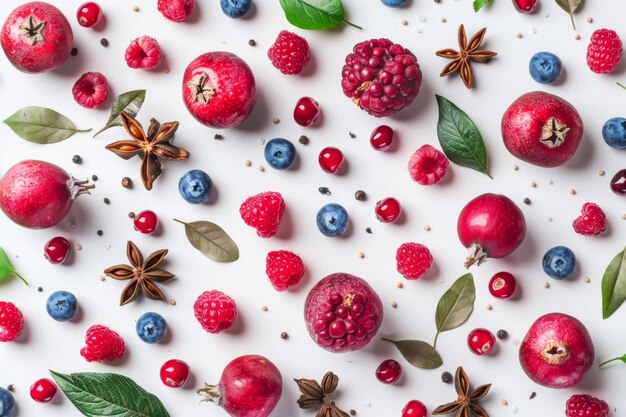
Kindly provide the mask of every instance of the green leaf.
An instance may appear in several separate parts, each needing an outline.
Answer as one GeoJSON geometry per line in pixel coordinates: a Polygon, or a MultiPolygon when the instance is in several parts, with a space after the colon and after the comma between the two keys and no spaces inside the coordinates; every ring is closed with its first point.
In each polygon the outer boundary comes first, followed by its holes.
{"type": "Polygon", "coordinates": [[[603,318],[606,319],[612,315],[622,304],[626,299],[626,248],[614,258],[606,269],[602,281],[602,298],[603,318]]]}
{"type": "Polygon", "coordinates": [[[311,30],[327,30],[332,29],[338,26],[343,22],[361,30],[362,28],[344,19],[344,9],[341,0],[279,0],[288,21],[293,25],[302,29],[311,30]]]}
{"type": "Polygon", "coordinates": [[[16,276],[22,280],[26,285],[29,285],[27,281],[17,272],[13,268],[9,259],[4,250],[0,246],[0,280],[3,280],[8,277],[12,275],[16,276]]]}
{"type": "Polygon", "coordinates": [[[28,141],[40,144],[48,144],[60,142],[68,138],[77,132],[88,132],[92,129],[81,130],[77,128],[71,120],[59,113],[51,109],[37,106],[29,106],[19,110],[4,121],[18,136],[28,141]]]}
{"type": "Polygon", "coordinates": [[[475,12],[477,12],[484,6],[492,1],[493,0],[474,0],[473,3],[473,7],[475,12]]]}
{"type": "Polygon", "coordinates": [[[111,373],[85,373],[63,374],[51,370],[50,373],[58,385],[68,398],[81,413],[88,417],[102,417],[106,416],[125,417],[169,417],[168,413],[159,399],[146,391],[129,378],[122,375],[111,373]]]}
{"type": "Polygon", "coordinates": [[[491,177],[488,171],[487,162],[487,154],[481,133],[468,115],[451,102],[442,96],[436,95],[439,109],[439,118],[437,128],[437,132],[440,144],[446,156],[453,162],[459,165],[473,169],[483,173],[491,177]]]}
{"type": "Polygon", "coordinates": [[[626,354],[624,354],[624,355],[620,357],[616,357],[605,361],[599,364],[599,367],[601,367],[609,363],[616,361],[621,361],[625,363],[626,365],[626,354]]]}
{"type": "Polygon", "coordinates": [[[116,97],[113,102],[110,116],[104,127],[97,132],[93,137],[95,137],[102,132],[112,127],[118,126],[122,126],[122,123],[120,113],[123,112],[134,118],[138,113],[145,99],[146,90],[133,90],[122,94],[116,97]]]}
{"type": "Polygon", "coordinates": [[[437,305],[435,318],[437,330],[434,345],[436,348],[436,343],[439,333],[457,328],[467,320],[473,310],[475,298],[475,288],[472,273],[467,273],[456,280],[448,290],[442,296],[437,305]]]}
{"type": "Polygon", "coordinates": [[[570,16],[574,31],[576,28],[573,15],[579,7],[583,2],[583,0],[556,0],[557,5],[570,15],[570,16]]]}
{"type": "Polygon", "coordinates": [[[208,258],[218,262],[232,262],[239,259],[239,251],[237,246],[227,233],[219,226],[209,221],[197,221],[188,223],[175,219],[173,220],[184,225],[186,234],[189,241],[194,247],[208,258]]]}
{"type": "Polygon", "coordinates": [[[390,342],[395,345],[406,360],[415,367],[425,369],[435,369],[441,366],[443,362],[438,352],[432,346],[425,342],[417,340],[406,340],[396,341],[382,337],[382,340],[390,342]]]}

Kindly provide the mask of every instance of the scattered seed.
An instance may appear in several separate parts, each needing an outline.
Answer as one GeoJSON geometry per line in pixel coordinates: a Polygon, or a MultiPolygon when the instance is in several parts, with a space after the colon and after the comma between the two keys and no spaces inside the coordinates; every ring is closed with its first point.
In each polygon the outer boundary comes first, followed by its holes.
{"type": "Polygon", "coordinates": [[[599,176],[603,176],[605,175],[605,171],[603,170],[599,170],[598,173],[599,176]]]}
{"type": "Polygon", "coordinates": [[[309,138],[307,136],[303,135],[302,134],[299,138],[299,143],[305,145],[307,145],[309,142],[309,138]]]}
{"type": "Polygon", "coordinates": [[[100,40],[100,44],[105,47],[108,47],[109,43],[109,41],[105,38],[103,38],[100,40]]]}
{"type": "Polygon", "coordinates": [[[546,280],[543,284],[543,287],[547,289],[548,287],[549,289],[550,285],[546,280]]]}
{"type": "Polygon", "coordinates": [[[82,250],[82,245],[78,244],[80,243],[76,243],[74,244],[74,248],[77,252],[78,251],[82,250]]]}
{"type": "Polygon", "coordinates": [[[621,215],[621,219],[624,220],[626,220],[626,213],[625,213],[621,215]]]}
{"type": "Polygon", "coordinates": [[[400,280],[398,283],[397,281],[396,287],[400,289],[404,288],[403,287],[403,284],[400,280]]]}
{"type": "Polygon", "coordinates": [[[429,231],[431,231],[431,227],[429,225],[425,225],[424,224],[423,229],[428,232],[429,231]]]}
{"type": "Polygon", "coordinates": [[[397,302],[395,301],[391,301],[390,304],[391,307],[395,309],[396,307],[397,309],[397,302]]]}
{"type": "Polygon", "coordinates": [[[586,19],[586,20],[588,23],[592,23],[593,22],[593,18],[591,16],[587,16],[586,19]]]}
{"type": "Polygon", "coordinates": [[[580,40],[581,38],[581,37],[577,32],[574,37],[576,41],[577,40],[580,40]]]}
{"type": "Polygon", "coordinates": [[[590,279],[588,276],[585,276],[583,280],[585,283],[590,283],[591,280],[590,279]]]}
{"type": "Polygon", "coordinates": [[[520,32],[516,32],[515,35],[515,37],[519,39],[523,37],[522,33],[520,32]]]}
{"type": "Polygon", "coordinates": [[[546,219],[548,222],[552,222],[553,220],[554,219],[550,216],[547,216],[546,219]]]}
{"type": "Polygon", "coordinates": [[[250,167],[252,165],[252,161],[250,160],[246,160],[245,159],[244,164],[246,167],[250,167]]]}
{"type": "Polygon", "coordinates": [[[445,23],[446,22],[446,18],[444,17],[440,17],[440,22],[445,23]]]}
{"type": "Polygon", "coordinates": [[[487,310],[493,310],[493,306],[491,304],[487,304],[486,307],[487,310]]]}
{"type": "Polygon", "coordinates": [[[98,181],[98,176],[94,174],[91,178],[92,178],[92,181],[98,181]]]}
{"type": "Polygon", "coordinates": [[[106,196],[103,200],[104,203],[108,205],[109,203],[110,205],[110,199],[107,197],[106,196]]]}
{"type": "Polygon", "coordinates": [[[439,3],[441,1],[439,0],[434,0],[435,3],[439,3]]]}
{"type": "Polygon", "coordinates": [[[446,371],[442,373],[441,378],[443,382],[447,384],[452,382],[453,378],[451,373],[447,371],[446,371]]]}
{"type": "Polygon", "coordinates": [[[280,119],[278,117],[274,117],[272,120],[272,123],[275,124],[276,124],[280,123],[280,119]]]}
{"type": "Polygon", "coordinates": [[[214,140],[220,140],[224,139],[223,135],[219,134],[215,134],[214,136],[214,140]]]}
{"type": "Polygon", "coordinates": [[[7,387],[7,390],[11,392],[14,392],[15,391],[14,386],[13,384],[9,384],[7,387]]]}
{"type": "Polygon", "coordinates": [[[506,330],[502,329],[500,330],[498,330],[496,336],[497,334],[498,339],[502,339],[501,340],[508,338],[508,333],[506,330]]]}
{"type": "Polygon", "coordinates": [[[256,41],[254,39],[250,39],[248,42],[248,45],[251,46],[256,46],[256,41]]]}
{"type": "Polygon", "coordinates": [[[167,66],[163,68],[163,72],[167,74],[171,72],[171,68],[168,66],[167,66]]]}
{"type": "Polygon", "coordinates": [[[530,400],[534,399],[536,396],[536,392],[532,392],[529,397],[530,400]]]}
{"type": "Polygon", "coordinates": [[[349,132],[350,139],[351,137],[352,139],[356,138],[356,134],[352,132],[349,132]]]}
{"type": "Polygon", "coordinates": [[[97,234],[98,236],[102,236],[103,235],[103,231],[101,230],[97,230],[97,234]]]}
{"type": "Polygon", "coordinates": [[[72,48],[70,53],[72,57],[73,56],[76,56],[78,53],[78,49],[74,47],[75,48],[72,48]]]}
{"type": "Polygon", "coordinates": [[[260,138],[259,141],[259,145],[261,146],[265,145],[265,138],[260,138]]]}
{"type": "Polygon", "coordinates": [[[535,181],[531,181],[530,184],[530,185],[532,188],[536,188],[537,187],[537,183],[535,181]]]}
{"type": "Polygon", "coordinates": [[[261,308],[262,311],[266,312],[268,311],[268,307],[266,305],[262,305],[261,308]]]}
{"type": "Polygon", "coordinates": [[[358,252],[357,253],[357,257],[361,259],[365,258],[365,254],[361,251],[360,251],[358,252]]]}
{"type": "Polygon", "coordinates": [[[519,170],[519,166],[517,164],[513,164],[512,167],[512,168],[514,171],[518,171],[519,170]]]}
{"type": "Polygon", "coordinates": [[[132,188],[133,184],[131,178],[127,177],[123,177],[121,181],[121,185],[125,188],[129,189],[132,188]]]}
{"type": "Polygon", "coordinates": [[[357,190],[355,193],[355,199],[359,201],[365,201],[366,199],[366,194],[365,192],[361,190],[357,190]]]}
{"type": "Polygon", "coordinates": [[[409,23],[408,22],[407,20],[403,18],[403,19],[400,20],[400,24],[405,26],[409,23]]]}
{"type": "Polygon", "coordinates": [[[82,162],[82,158],[78,155],[74,155],[72,158],[72,162],[75,164],[81,164],[82,162]]]}
{"type": "Polygon", "coordinates": [[[320,194],[327,195],[331,195],[331,191],[326,187],[319,187],[318,190],[320,194]]]}
{"type": "Polygon", "coordinates": [[[99,282],[100,281],[105,281],[105,276],[101,275],[98,275],[99,282]]]}
{"type": "Polygon", "coordinates": [[[501,405],[506,406],[508,405],[508,401],[505,399],[503,399],[500,401],[501,405]]]}
{"type": "Polygon", "coordinates": [[[570,189],[569,192],[570,195],[574,195],[576,194],[576,190],[574,189],[570,189]]]}
{"type": "Polygon", "coordinates": [[[141,11],[140,10],[138,6],[134,5],[133,7],[132,5],[132,11],[137,12],[141,11]]]}
{"type": "Polygon", "coordinates": [[[350,409],[349,412],[349,414],[353,416],[357,414],[357,413],[354,409],[350,409]]]}
{"type": "Polygon", "coordinates": [[[288,333],[287,333],[283,331],[280,335],[281,339],[286,340],[284,339],[288,339],[289,336],[288,333]]]}
{"type": "Polygon", "coordinates": [[[258,171],[263,172],[265,171],[265,167],[263,165],[259,165],[258,167],[258,171]]]}
{"type": "Polygon", "coordinates": [[[170,305],[175,306],[176,304],[176,300],[174,298],[170,298],[169,303],[170,305]]]}
{"type": "Polygon", "coordinates": [[[73,223],[70,225],[71,229],[75,230],[75,228],[76,230],[78,226],[76,225],[78,224],[73,223]]]}
{"type": "Polygon", "coordinates": [[[531,204],[531,200],[530,199],[526,197],[527,198],[524,198],[523,202],[524,204],[529,205],[531,204]]]}
{"type": "Polygon", "coordinates": [[[548,180],[548,185],[553,185],[554,183],[554,181],[552,180],[548,180]]]}
{"type": "Polygon", "coordinates": [[[128,213],[128,217],[131,218],[135,218],[135,213],[131,211],[131,212],[128,213]]]}
{"type": "Polygon", "coordinates": [[[372,234],[372,231],[370,227],[368,227],[365,229],[366,233],[371,234],[372,234]]]}
{"type": "Polygon", "coordinates": [[[37,290],[39,292],[43,292],[43,288],[42,287],[38,287],[37,290]]]}

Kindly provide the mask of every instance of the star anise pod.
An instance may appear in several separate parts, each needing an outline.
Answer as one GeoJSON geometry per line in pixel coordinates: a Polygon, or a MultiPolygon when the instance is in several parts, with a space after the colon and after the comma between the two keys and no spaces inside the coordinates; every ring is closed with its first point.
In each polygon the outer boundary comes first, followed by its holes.
{"type": "Polygon", "coordinates": [[[115,142],[106,146],[106,149],[110,150],[123,159],[129,159],[137,155],[142,155],[143,160],[141,168],[141,176],[144,186],[147,190],[151,190],[153,183],[161,173],[161,159],[178,161],[188,159],[189,152],[170,143],[173,139],[175,132],[179,126],[179,122],[169,122],[162,125],[156,120],[152,118],[146,135],[141,124],[126,113],[120,113],[123,126],[131,137],[131,140],[124,140],[115,142]]]}
{"type": "Polygon", "coordinates": [[[482,385],[472,391],[471,392],[470,381],[462,367],[458,367],[455,376],[455,388],[459,398],[456,401],[439,406],[431,413],[434,415],[439,415],[455,413],[455,417],[489,417],[488,413],[476,402],[486,396],[490,389],[491,384],[482,385]]]}
{"type": "Polygon", "coordinates": [[[337,407],[334,402],[328,400],[329,395],[333,393],[337,387],[339,379],[333,372],[327,372],[323,378],[321,384],[314,380],[310,379],[294,379],[302,393],[298,401],[300,409],[308,409],[320,407],[316,417],[349,417],[348,414],[337,407]]]}
{"type": "Polygon", "coordinates": [[[152,253],[144,260],[142,255],[138,248],[132,241],[128,241],[127,248],[127,256],[131,265],[120,264],[108,268],[103,272],[108,276],[117,280],[130,280],[122,292],[120,300],[120,305],[122,306],[135,300],[140,293],[151,299],[164,301],[166,298],[162,291],[154,282],[164,282],[174,277],[175,275],[159,267],[168,253],[168,249],[162,249],[152,253]]]}
{"type": "Polygon", "coordinates": [[[472,88],[472,72],[470,62],[473,61],[481,63],[485,63],[497,55],[495,52],[479,49],[483,41],[486,32],[486,28],[482,29],[471,38],[468,43],[464,25],[460,25],[458,32],[458,37],[459,51],[449,48],[440,50],[435,53],[438,56],[442,57],[453,60],[444,67],[440,74],[441,77],[450,75],[460,71],[460,75],[465,85],[468,89],[472,88]]]}

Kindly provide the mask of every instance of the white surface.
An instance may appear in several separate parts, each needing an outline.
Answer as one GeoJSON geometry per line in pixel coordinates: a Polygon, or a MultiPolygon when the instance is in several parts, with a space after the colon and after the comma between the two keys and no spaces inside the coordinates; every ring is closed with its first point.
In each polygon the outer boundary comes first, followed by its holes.
{"type": "MultiPolygon", "coordinates": [[[[569,18],[553,1],[543,0],[539,11],[529,16],[515,12],[509,0],[495,0],[492,6],[474,15],[469,0],[419,0],[398,11],[383,7],[378,0],[344,0],[348,19],[365,27],[363,32],[347,26],[332,32],[302,32],[287,23],[277,1],[257,0],[252,17],[235,21],[223,16],[217,1],[201,1],[191,23],[177,24],[164,21],[152,1],[102,1],[107,27],[99,32],[79,27],[73,17],[80,1],[55,2],[70,19],[80,54],[56,72],[35,76],[18,73],[3,56],[0,60],[1,119],[27,104],[51,107],[70,117],[80,127],[101,128],[110,109],[86,110],[74,103],[70,88],[83,71],[100,71],[109,78],[113,95],[145,87],[149,93],[138,118],[146,127],[150,118],[181,121],[175,142],[192,153],[188,162],[167,162],[151,193],[141,188],[138,157],[128,162],[103,149],[106,144],[126,136],[122,128],[111,129],[94,139],[83,133],[57,145],[40,146],[23,141],[1,123],[1,172],[25,157],[55,162],[79,178],[99,176],[93,196],[83,196],[60,226],[42,231],[24,230],[0,215],[0,241],[16,267],[32,284],[27,288],[17,280],[2,286],[0,299],[14,301],[25,314],[28,330],[18,343],[0,344],[0,385],[15,384],[20,417],[80,415],[64,397],[52,405],[36,404],[28,396],[29,385],[52,369],[63,372],[110,371],[125,374],[161,398],[172,417],[227,415],[211,405],[200,404],[193,389],[204,381],[216,383],[225,364],[236,356],[257,352],[276,362],[284,377],[284,394],[273,416],[315,415],[297,409],[298,390],[292,378],[319,378],[329,369],[341,377],[337,404],[365,416],[395,417],[410,398],[423,400],[430,409],[456,398],[453,386],[441,383],[440,373],[463,364],[474,384],[494,383],[483,404],[492,416],[561,416],[568,396],[584,392],[601,397],[617,410],[612,416],[626,415],[623,391],[626,369],[619,363],[601,370],[595,367],[577,388],[553,391],[534,384],[524,374],[517,361],[518,344],[533,321],[544,313],[558,311],[573,314],[585,323],[594,341],[598,361],[626,352],[625,306],[605,322],[601,317],[600,279],[607,264],[626,242],[624,198],[611,193],[608,184],[612,175],[624,165],[624,153],[609,148],[601,139],[601,126],[607,118],[622,115],[626,94],[614,82],[626,78],[623,63],[615,75],[593,75],[585,65],[587,39],[599,27],[622,28],[626,5],[622,0],[591,2],[576,16],[582,40],[574,40],[569,18]],[[502,192],[516,201],[525,213],[529,231],[522,247],[506,260],[492,260],[473,271],[477,288],[476,308],[467,324],[438,338],[444,366],[434,371],[417,370],[404,361],[392,345],[377,340],[360,352],[337,355],[319,349],[307,335],[301,313],[308,288],[331,272],[346,271],[367,279],[383,298],[386,316],[379,335],[433,341],[435,305],[441,295],[462,272],[465,252],[456,235],[456,216],[465,203],[482,192],[502,192]],[[384,36],[401,43],[416,53],[425,77],[417,102],[397,116],[377,121],[345,99],[339,85],[343,58],[357,41],[384,36]],[[576,157],[564,167],[548,170],[519,162],[504,149],[499,131],[500,119],[507,105],[523,93],[541,88],[566,98],[578,109],[585,123],[585,136],[576,157]],[[259,88],[258,103],[252,118],[239,128],[219,132],[225,140],[213,141],[214,130],[202,126],[189,115],[180,98],[181,78],[186,65],[198,54],[224,49],[240,55],[253,68],[259,88]],[[485,137],[493,179],[453,164],[443,185],[422,188],[411,181],[405,165],[416,148],[426,143],[437,146],[435,93],[445,96],[469,113],[485,137]],[[176,306],[144,299],[122,308],[117,305],[124,282],[97,280],[105,267],[125,261],[126,240],[132,239],[144,253],[169,247],[168,267],[178,278],[163,287],[167,296],[177,300],[176,306]],[[447,61],[433,55],[436,49],[456,46],[458,24],[464,23],[469,36],[487,25],[485,48],[499,52],[495,61],[474,66],[476,89],[467,91],[458,77],[440,79],[438,74],[447,61]],[[242,259],[229,265],[211,262],[191,247],[175,217],[184,220],[211,220],[223,226],[239,245],[242,259]],[[278,237],[261,240],[241,219],[237,210],[245,197],[267,190],[281,191],[288,207],[278,237]],[[201,291],[218,288],[236,299],[241,316],[234,330],[213,336],[203,331],[193,317],[192,304],[201,291]],[[273,68],[265,53],[281,28],[305,35],[314,57],[304,75],[286,77],[273,68]],[[111,365],[86,363],[79,353],[87,327],[97,323],[112,327],[124,337],[130,354],[124,361],[111,365]],[[291,292],[277,293],[264,276],[265,254],[272,249],[290,249],[302,255],[309,272],[301,285],[291,292]],[[435,255],[435,267],[428,277],[396,289],[395,250],[404,241],[424,242],[435,255]],[[158,38],[172,72],[129,70],[122,57],[130,40],[145,33],[158,38]],[[191,206],[179,197],[176,184],[183,173],[194,168],[206,170],[214,181],[217,196],[209,205],[191,206]],[[285,137],[295,142],[299,157],[298,168],[290,171],[256,170],[264,161],[260,138],[285,137]],[[548,248],[563,243],[575,251],[580,265],[574,280],[558,282],[543,275],[540,258],[548,248]],[[314,214],[326,202],[342,203],[350,214],[353,230],[347,239],[328,239],[317,231],[314,214]],[[557,53],[563,61],[565,76],[559,85],[543,87],[533,82],[526,69],[530,55],[543,49],[557,53]],[[570,226],[585,201],[597,202],[607,213],[611,231],[597,240],[577,236],[570,226]],[[167,319],[172,336],[165,344],[145,345],[135,334],[135,320],[145,311],[157,311],[167,319]],[[45,299],[58,288],[74,292],[80,303],[80,320],[60,324],[46,316],[45,299]],[[499,343],[495,354],[483,358],[470,353],[464,339],[473,327],[508,330],[511,338],[499,343]],[[194,379],[187,389],[173,390],[164,386],[157,375],[161,364],[169,358],[181,358],[191,365],[194,379]],[[493,273],[505,269],[515,273],[523,290],[520,300],[499,302],[489,295],[486,283],[493,273]],[[61,234],[82,245],[70,265],[52,266],[42,256],[42,247],[50,237],[61,234]],[[304,94],[320,101],[324,114],[320,127],[302,129],[292,119],[293,105],[304,94]],[[331,144],[343,150],[350,166],[346,175],[330,176],[317,166],[318,150],[331,144]],[[406,215],[402,224],[379,224],[372,213],[375,202],[386,195],[398,197],[406,215]],[[399,133],[399,147],[393,152],[377,153],[368,146],[370,131],[384,121],[399,133]],[[161,236],[144,236],[134,231],[127,212],[154,209],[164,225],[161,236]],[[382,386],[373,373],[380,360],[392,357],[402,362],[405,373],[399,386],[382,386]],[[120,186],[122,176],[132,176],[136,188],[128,191],[120,186]],[[367,191],[368,201],[359,203],[352,197],[357,188],[367,191]],[[308,147],[296,143],[302,133],[312,139],[308,147]],[[333,196],[319,195],[318,186],[329,186],[333,196]],[[82,155],[83,165],[71,164],[73,154],[82,155]],[[101,36],[109,39],[108,49],[98,44],[101,36]],[[283,330],[290,334],[286,342],[278,337],[283,330]],[[253,160],[253,167],[243,167],[245,159],[253,160]],[[524,196],[532,200],[530,207],[522,204],[524,196]],[[140,13],[130,11],[133,4],[140,6],[140,13]],[[397,301],[398,309],[388,307],[391,300],[397,301]],[[247,46],[252,37],[258,46],[247,46]]],[[[0,1],[0,17],[4,18],[20,1],[0,1]]]]}

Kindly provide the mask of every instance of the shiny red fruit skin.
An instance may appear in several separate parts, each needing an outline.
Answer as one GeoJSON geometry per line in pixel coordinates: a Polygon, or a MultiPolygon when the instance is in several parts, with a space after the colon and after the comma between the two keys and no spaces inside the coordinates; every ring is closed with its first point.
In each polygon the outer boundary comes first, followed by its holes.
{"type": "Polygon", "coordinates": [[[401,206],[397,199],[392,197],[388,197],[376,203],[375,210],[376,218],[380,221],[384,223],[388,223],[396,221],[400,215],[401,211],[401,206]]]}
{"type": "Polygon", "coordinates": [[[488,354],[492,352],[495,346],[496,341],[495,337],[489,330],[482,328],[478,328],[471,331],[468,336],[467,341],[468,346],[472,352],[478,355],[483,355],[488,354]]]}
{"type": "Polygon", "coordinates": [[[428,417],[427,407],[421,401],[415,400],[410,400],[405,406],[402,411],[402,417],[428,417]]]}
{"type": "Polygon", "coordinates": [[[323,149],[320,153],[318,158],[319,164],[323,171],[328,173],[333,174],[337,173],[341,168],[344,162],[344,157],[342,152],[338,149],[334,147],[328,147],[323,149]]]}
{"type": "Polygon", "coordinates": [[[173,388],[178,388],[183,386],[188,381],[190,374],[190,367],[186,362],[176,359],[170,359],[163,364],[160,370],[160,380],[167,386],[173,388]]]}
{"type": "Polygon", "coordinates": [[[511,273],[502,271],[497,273],[490,279],[489,284],[489,290],[492,296],[503,299],[507,299],[511,298],[514,294],[517,286],[515,277],[511,273]]]}
{"type": "Polygon", "coordinates": [[[44,2],[36,1],[23,4],[12,11],[5,21],[0,32],[0,40],[3,49],[8,59],[18,70],[28,73],[36,73],[54,70],[65,62],[69,58],[73,42],[73,32],[67,19],[59,9],[52,5],[44,2]],[[31,16],[35,27],[42,22],[46,22],[40,33],[40,37],[27,37],[20,34],[20,26],[29,24],[31,16]]]}
{"type": "Polygon", "coordinates": [[[57,386],[51,379],[43,378],[36,381],[30,388],[30,394],[31,398],[37,402],[45,403],[49,402],[53,400],[57,393],[57,386]]]}
{"type": "Polygon", "coordinates": [[[615,174],[612,178],[610,184],[611,189],[615,194],[620,195],[626,195],[626,169],[622,169],[615,174]]]}
{"type": "Polygon", "coordinates": [[[375,128],[370,137],[370,143],[373,149],[381,151],[385,151],[390,148],[395,137],[395,133],[393,129],[387,125],[381,125],[375,128]]]}
{"type": "Polygon", "coordinates": [[[300,125],[306,127],[313,125],[318,119],[321,113],[319,108],[319,104],[313,98],[309,97],[301,97],[298,101],[294,110],[294,120],[300,125]]]}
{"type": "Polygon", "coordinates": [[[513,0],[513,3],[517,11],[521,13],[528,13],[528,14],[533,12],[537,6],[539,2],[538,0],[513,0]]]}
{"type": "Polygon", "coordinates": [[[392,359],[389,359],[382,362],[378,367],[376,371],[376,377],[381,383],[388,384],[393,384],[398,381],[402,373],[402,368],[400,364],[396,361],[392,359]]]}
{"type": "Polygon", "coordinates": [[[509,152],[518,158],[532,164],[543,167],[555,167],[564,164],[573,156],[579,145],[583,132],[583,123],[577,111],[571,104],[559,97],[545,92],[535,91],[523,95],[514,101],[504,113],[501,123],[501,130],[504,143],[509,152]],[[559,123],[563,126],[561,130],[570,129],[565,134],[563,141],[553,147],[551,141],[542,141],[542,134],[544,127],[553,125],[553,120],[559,123]]]}
{"type": "Polygon", "coordinates": [[[586,328],[580,321],[573,317],[562,313],[550,313],[539,318],[532,324],[520,346],[519,353],[519,358],[522,368],[529,378],[538,384],[552,388],[568,388],[578,384],[593,365],[595,352],[592,340],[586,328]]]}
{"type": "Polygon", "coordinates": [[[64,263],[67,259],[70,253],[71,249],[71,244],[65,237],[58,236],[49,240],[46,244],[44,251],[44,256],[50,263],[55,264],[59,264],[64,263]]]}
{"type": "Polygon", "coordinates": [[[143,234],[150,234],[154,233],[157,229],[159,224],[157,215],[152,211],[146,210],[137,214],[133,221],[135,230],[136,230],[143,234]]]}
{"type": "Polygon", "coordinates": [[[98,25],[101,20],[102,16],[102,11],[100,7],[97,3],[93,2],[88,2],[83,4],[78,8],[77,15],[77,20],[80,26],[89,28],[98,25]]]}
{"type": "Polygon", "coordinates": [[[240,124],[251,114],[256,102],[256,86],[253,74],[249,66],[238,56],[229,52],[219,51],[215,52],[209,52],[199,56],[188,65],[183,76],[182,91],[183,100],[188,110],[198,121],[214,128],[227,128],[234,127],[240,124]]]}

